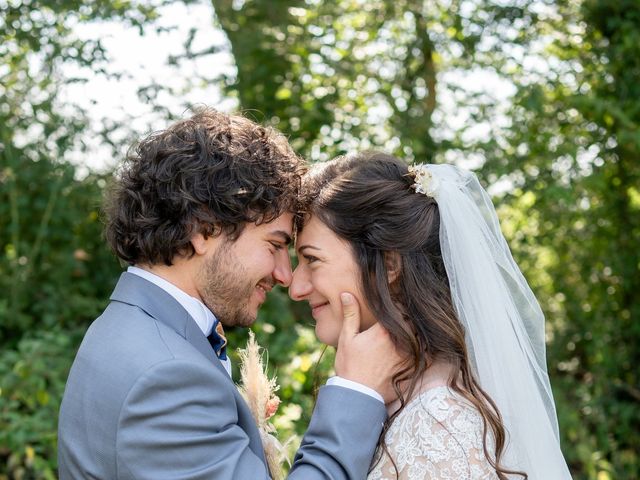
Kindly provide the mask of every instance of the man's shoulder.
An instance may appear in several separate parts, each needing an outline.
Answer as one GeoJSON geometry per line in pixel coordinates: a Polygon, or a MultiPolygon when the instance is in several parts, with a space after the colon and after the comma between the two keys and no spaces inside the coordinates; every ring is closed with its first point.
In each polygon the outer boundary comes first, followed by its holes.
{"type": "Polygon", "coordinates": [[[79,348],[67,382],[67,389],[85,389],[92,394],[111,399],[110,404],[119,404],[131,388],[152,371],[157,370],[159,365],[168,371],[172,371],[171,364],[179,365],[179,371],[188,376],[190,371],[211,371],[211,381],[221,382],[225,380],[214,365],[181,335],[135,306],[113,303],[90,325],[79,348]]]}
{"type": "Polygon", "coordinates": [[[152,364],[174,358],[191,359],[196,362],[205,362],[209,361],[189,343],[184,337],[169,326],[153,317],[139,307],[112,301],[104,311],[90,326],[86,333],[81,346],[81,350],[86,350],[94,355],[105,355],[112,358],[112,362],[128,362],[131,368],[135,368],[138,363],[142,369],[144,364],[152,364]]]}

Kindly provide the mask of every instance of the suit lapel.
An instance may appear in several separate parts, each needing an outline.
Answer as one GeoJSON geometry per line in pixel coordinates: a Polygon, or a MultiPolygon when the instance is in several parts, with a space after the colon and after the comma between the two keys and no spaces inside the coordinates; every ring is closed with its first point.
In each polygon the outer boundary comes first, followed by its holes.
{"type": "Polygon", "coordinates": [[[153,318],[169,327],[184,338],[217,367],[225,373],[225,378],[229,375],[215,354],[213,349],[195,321],[180,304],[177,300],[160,287],[135,274],[123,272],[110,298],[111,300],[135,306],[140,308],[153,318]]]}
{"type": "MultiPolygon", "coordinates": [[[[214,352],[212,347],[195,321],[180,304],[180,303],[160,287],[135,274],[123,272],[111,296],[110,300],[135,306],[141,309],[153,318],[169,327],[184,338],[224,373],[224,378],[231,380],[226,370],[214,352]]],[[[242,426],[248,430],[251,448],[262,460],[266,464],[263,448],[259,433],[248,406],[238,391],[234,389],[239,412],[246,423],[242,426]]]]}

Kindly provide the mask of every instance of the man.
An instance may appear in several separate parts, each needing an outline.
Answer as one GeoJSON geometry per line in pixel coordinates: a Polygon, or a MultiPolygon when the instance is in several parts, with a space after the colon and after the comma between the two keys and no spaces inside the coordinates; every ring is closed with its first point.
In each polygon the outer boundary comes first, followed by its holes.
{"type": "MultiPolygon", "coordinates": [[[[303,166],[282,135],[239,116],[228,116],[212,110],[204,110],[144,140],[127,160],[108,199],[106,238],[119,257],[132,266],[122,275],[103,314],[89,327],[69,374],[59,418],[59,474],[61,479],[268,479],[259,432],[246,405],[230,377],[225,340],[219,324],[249,326],[256,318],[258,309],[275,283],[287,287],[292,279],[287,247],[292,237],[292,220],[303,166]]],[[[345,334],[337,353],[336,372],[342,377],[322,388],[307,432],[290,473],[290,479],[364,479],[386,414],[381,396],[388,390],[394,362],[392,342],[380,327],[359,334],[358,305],[345,305],[345,334]]]]}

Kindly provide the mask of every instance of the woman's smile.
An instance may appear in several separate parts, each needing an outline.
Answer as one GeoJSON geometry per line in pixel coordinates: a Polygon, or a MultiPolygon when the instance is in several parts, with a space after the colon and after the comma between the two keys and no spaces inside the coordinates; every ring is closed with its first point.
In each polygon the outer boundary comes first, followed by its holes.
{"type": "Polygon", "coordinates": [[[310,304],[313,318],[314,317],[315,319],[319,313],[324,310],[324,307],[329,306],[329,301],[321,303],[311,304],[310,304]]]}

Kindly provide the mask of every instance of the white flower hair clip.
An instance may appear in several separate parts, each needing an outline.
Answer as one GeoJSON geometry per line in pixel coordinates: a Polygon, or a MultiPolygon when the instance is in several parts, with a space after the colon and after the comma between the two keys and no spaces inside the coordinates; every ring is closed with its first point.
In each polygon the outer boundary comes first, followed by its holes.
{"type": "Polygon", "coordinates": [[[409,166],[409,171],[414,177],[414,183],[412,186],[417,193],[421,193],[433,198],[435,198],[438,190],[439,184],[438,179],[433,176],[427,165],[423,164],[419,164],[415,165],[409,166]]]}

